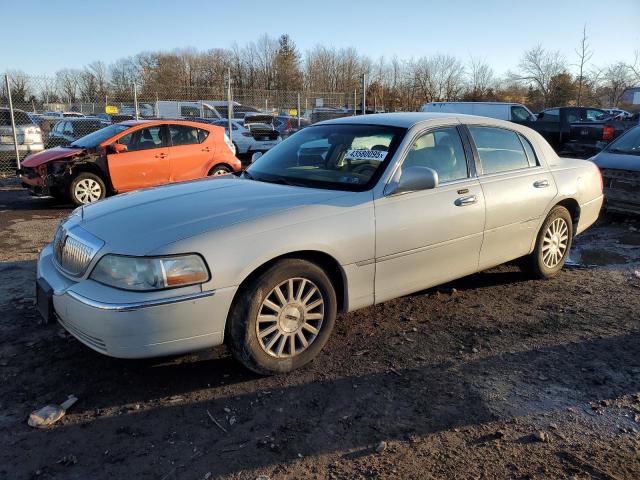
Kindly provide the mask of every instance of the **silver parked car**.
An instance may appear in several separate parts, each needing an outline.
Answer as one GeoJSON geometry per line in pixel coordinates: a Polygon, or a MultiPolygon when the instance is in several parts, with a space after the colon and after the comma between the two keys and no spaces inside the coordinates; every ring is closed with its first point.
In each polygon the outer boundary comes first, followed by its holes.
{"type": "Polygon", "coordinates": [[[338,312],[346,312],[414,292],[522,257],[522,263],[538,278],[552,277],[563,267],[574,237],[596,221],[603,201],[600,172],[592,162],[559,158],[539,134],[528,128],[500,120],[452,114],[404,113],[342,118],[307,127],[270,150],[242,174],[175,184],[114,197],[76,210],[59,227],[53,240],[39,256],[37,277],[38,309],[47,319],[56,318],[76,338],[96,351],[116,357],[136,358],[188,352],[227,343],[236,358],[253,371],[265,374],[290,371],[311,361],[328,341],[338,312]]]}

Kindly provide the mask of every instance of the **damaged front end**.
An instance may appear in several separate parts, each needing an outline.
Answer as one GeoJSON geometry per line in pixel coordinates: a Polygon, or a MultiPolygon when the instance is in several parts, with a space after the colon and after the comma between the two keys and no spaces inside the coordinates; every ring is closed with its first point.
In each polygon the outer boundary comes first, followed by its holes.
{"type": "Polygon", "coordinates": [[[31,193],[38,196],[56,196],[65,192],[70,184],[72,177],[72,163],[67,160],[63,161],[56,161],[43,164],[33,167],[24,167],[18,172],[21,177],[23,187],[30,189],[31,193]]]}
{"type": "Polygon", "coordinates": [[[605,198],[605,208],[608,210],[623,213],[640,215],[640,171],[611,169],[605,168],[601,168],[605,198]]]}

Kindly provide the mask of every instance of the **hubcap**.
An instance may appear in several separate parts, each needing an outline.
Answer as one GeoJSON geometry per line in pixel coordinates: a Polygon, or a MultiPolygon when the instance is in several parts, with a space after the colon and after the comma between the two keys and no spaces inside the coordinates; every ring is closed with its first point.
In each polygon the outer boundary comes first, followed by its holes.
{"type": "Polygon", "coordinates": [[[212,174],[212,176],[216,176],[227,175],[229,172],[223,169],[217,169],[219,170],[215,170],[212,174]]]}
{"type": "Polygon", "coordinates": [[[296,277],[287,280],[276,286],[265,298],[260,307],[256,324],[256,332],[261,348],[269,355],[278,358],[292,357],[306,350],[317,337],[321,329],[324,318],[324,299],[318,287],[311,281],[304,278],[296,277]]]}
{"type": "Polygon", "coordinates": [[[83,179],[77,183],[74,189],[74,194],[76,198],[81,203],[89,203],[94,202],[100,199],[102,193],[102,189],[99,183],[92,179],[83,179]]]}
{"type": "Polygon", "coordinates": [[[557,266],[563,259],[567,251],[569,237],[568,236],[569,230],[566,221],[562,218],[556,218],[549,226],[544,234],[542,252],[543,262],[546,267],[553,268],[557,266]]]}

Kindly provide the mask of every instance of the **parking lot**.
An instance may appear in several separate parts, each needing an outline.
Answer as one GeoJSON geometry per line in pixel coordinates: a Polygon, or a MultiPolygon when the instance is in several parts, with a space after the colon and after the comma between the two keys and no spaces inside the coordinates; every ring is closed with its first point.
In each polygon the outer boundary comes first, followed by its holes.
{"type": "Polygon", "coordinates": [[[40,249],[50,240],[58,221],[70,213],[71,205],[59,205],[52,199],[31,197],[12,179],[0,183],[0,368],[4,390],[0,405],[0,478],[219,478],[517,478],[632,479],[640,469],[640,317],[640,221],[607,216],[575,242],[571,265],[550,281],[531,281],[511,264],[448,284],[339,317],[331,340],[318,358],[306,368],[287,375],[264,378],[246,372],[222,348],[181,357],[144,361],[116,360],[93,352],[65,333],[57,324],[41,326],[34,305],[35,260],[40,249]],[[58,424],[46,431],[27,427],[28,413],[49,403],[60,403],[73,393],[79,400],[58,424]]]}

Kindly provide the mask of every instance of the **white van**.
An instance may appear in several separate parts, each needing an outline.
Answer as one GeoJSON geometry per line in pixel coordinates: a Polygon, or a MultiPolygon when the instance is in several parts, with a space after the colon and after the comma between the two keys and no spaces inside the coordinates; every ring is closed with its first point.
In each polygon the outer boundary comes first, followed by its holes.
{"type": "MultiPolygon", "coordinates": [[[[157,101],[155,105],[156,113],[156,117],[169,119],[194,117],[195,118],[220,119],[228,118],[228,101],[205,100],[203,101],[157,101]]],[[[242,105],[237,102],[233,102],[233,110],[234,118],[243,118],[245,114],[249,112],[254,113],[260,112],[252,107],[242,105]]]]}
{"type": "Polygon", "coordinates": [[[431,102],[422,106],[421,111],[426,112],[458,113],[488,117],[503,120],[511,121],[519,123],[535,121],[536,117],[526,106],[516,103],[490,102],[431,102]]]}

